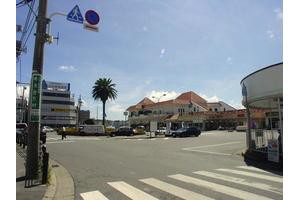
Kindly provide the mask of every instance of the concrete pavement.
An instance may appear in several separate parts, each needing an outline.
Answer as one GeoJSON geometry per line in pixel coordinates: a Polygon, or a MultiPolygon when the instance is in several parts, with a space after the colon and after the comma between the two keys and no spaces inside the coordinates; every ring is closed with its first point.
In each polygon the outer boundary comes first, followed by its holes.
{"type": "Polygon", "coordinates": [[[27,188],[25,188],[25,160],[26,154],[24,153],[24,149],[18,145],[17,144],[16,151],[16,199],[19,200],[27,200],[38,199],[42,199],[44,195],[47,188],[47,186],[45,185],[38,185],[33,187],[27,188]]]}
{"type": "Polygon", "coordinates": [[[60,164],[54,160],[50,158],[49,169],[50,176],[49,183],[45,185],[36,185],[30,188],[25,188],[25,162],[26,154],[24,149],[17,145],[16,148],[17,153],[16,154],[16,194],[17,200],[30,200],[34,199],[53,200],[74,200],[74,184],[73,179],[68,171],[60,164]]]}
{"type": "MultiPolygon", "coordinates": [[[[253,194],[265,199],[282,199],[282,184],[277,182],[273,183],[257,178],[262,176],[253,177],[246,173],[241,175],[229,174],[229,172],[219,171],[219,169],[246,171],[239,166],[246,166],[242,156],[240,154],[245,147],[245,134],[236,132],[213,131],[204,133],[199,137],[177,138],[158,138],[148,139],[141,137],[132,138],[130,137],[116,137],[112,138],[100,137],[68,137],[68,139],[59,143],[48,143],[48,149],[53,157],[64,166],[68,169],[74,180],[75,190],[75,199],[83,200],[96,199],[163,199],[192,199],[193,193],[195,197],[202,195],[215,199],[238,199],[232,196],[232,188],[239,188],[239,193],[248,197],[249,193],[253,194]],[[204,187],[203,181],[207,181],[211,185],[218,184],[218,191],[211,191],[211,188],[204,187]],[[264,185],[264,190],[247,186],[252,182],[258,185],[264,185]],[[195,173],[199,171],[207,176],[201,175],[195,173]],[[163,187],[157,188],[153,187],[158,184],[163,187]],[[173,191],[176,193],[168,193],[168,191],[173,191]]],[[[267,175],[276,178],[283,178],[275,174],[267,175]]]]}

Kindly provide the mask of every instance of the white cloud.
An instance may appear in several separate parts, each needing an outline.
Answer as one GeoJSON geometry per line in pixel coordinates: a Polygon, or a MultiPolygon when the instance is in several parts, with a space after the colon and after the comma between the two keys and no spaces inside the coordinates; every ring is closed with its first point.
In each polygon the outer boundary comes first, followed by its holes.
{"type": "Polygon", "coordinates": [[[143,26],[143,31],[146,32],[148,31],[148,27],[147,26],[143,26]]]}
{"type": "Polygon", "coordinates": [[[208,95],[204,94],[201,94],[199,95],[207,101],[210,102],[216,102],[221,101],[221,99],[215,95],[214,96],[210,96],[210,98],[208,95]]]}
{"type": "Polygon", "coordinates": [[[60,71],[66,72],[70,72],[77,71],[77,70],[74,66],[70,65],[71,66],[61,65],[63,66],[59,66],[58,69],[60,71]]]}
{"type": "Polygon", "coordinates": [[[270,39],[273,39],[275,36],[273,31],[271,30],[267,30],[266,33],[270,39]]]}
{"type": "Polygon", "coordinates": [[[276,8],[278,9],[274,9],[273,12],[275,12],[277,17],[277,19],[282,20],[283,18],[283,13],[281,9],[282,8],[276,8]]]}
{"type": "Polygon", "coordinates": [[[151,79],[148,79],[143,82],[147,85],[148,85],[153,82],[152,81],[151,79]]]}
{"type": "Polygon", "coordinates": [[[164,56],[166,49],[164,48],[162,48],[160,52],[160,58],[162,58],[164,56]]]}
{"type": "Polygon", "coordinates": [[[226,61],[228,62],[226,63],[232,64],[232,58],[231,57],[227,57],[226,61]]]}
{"type": "Polygon", "coordinates": [[[153,90],[153,91],[147,93],[146,96],[147,97],[153,101],[156,102],[159,100],[160,101],[165,101],[169,100],[174,99],[178,96],[179,96],[179,93],[177,93],[174,91],[169,92],[167,91],[157,91],[153,90]],[[165,95],[165,96],[162,95],[166,94],[165,95]]]}
{"type": "Polygon", "coordinates": [[[230,105],[237,109],[245,109],[245,107],[240,103],[242,102],[237,102],[233,100],[231,100],[230,102],[229,100],[229,105],[230,105]]]}
{"type": "Polygon", "coordinates": [[[122,113],[127,109],[125,108],[120,104],[113,102],[109,105],[108,106],[108,111],[111,112],[120,113],[124,114],[122,113]]]}

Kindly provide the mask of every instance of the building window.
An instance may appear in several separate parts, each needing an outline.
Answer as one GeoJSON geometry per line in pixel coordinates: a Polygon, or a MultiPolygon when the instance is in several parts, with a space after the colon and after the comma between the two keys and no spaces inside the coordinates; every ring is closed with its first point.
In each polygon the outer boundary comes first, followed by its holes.
{"type": "Polygon", "coordinates": [[[42,100],[42,104],[56,104],[69,105],[73,105],[74,107],[74,102],[70,101],[63,101],[49,100],[42,100]]]}
{"type": "Polygon", "coordinates": [[[213,110],[216,112],[218,112],[218,109],[216,108],[213,110]]]}
{"type": "Polygon", "coordinates": [[[224,108],[224,111],[226,111],[226,108],[224,108]]]}
{"type": "Polygon", "coordinates": [[[194,112],[196,112],[196,107],[194,107],[194,112]]]}
{"type": "Polygon", "coordinates": [[[212,108],[209,108],[209,111],[212,111],[212,108]]]}
{"type": "Polygon", "coordinates": [[[42,96],[43,95],[44,96],[59,97],[63,97],[70,98],[70,94],[66,93],[68,94],[64,93],[55,93],[47,92],[43,92],[42,96]]]}

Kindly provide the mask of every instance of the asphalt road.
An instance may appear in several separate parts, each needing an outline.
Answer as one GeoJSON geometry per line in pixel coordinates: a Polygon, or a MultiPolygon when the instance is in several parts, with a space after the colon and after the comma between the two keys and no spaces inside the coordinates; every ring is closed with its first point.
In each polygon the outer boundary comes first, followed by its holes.
{"type": "Polygon", "coordinates": [[[76,199],[95,199],[99,192],[109,199],[201,199],[205,197],[213,199],[282,199],[282,176],[253,169],[237,168],[246,165],[240,154],[245,148],[245,132],[210,131],[202,133],[199,137],[177,138],[158,138],[148,139],[144,137],[89,137],[69,136],[67,140],[61,141],[61,137],[53,133],[48,133],[47,148],[51,157],[63,165],[71,174],[74,180],[76,199]],[[200,171],[198,174],[194,173],[200,171]]]}

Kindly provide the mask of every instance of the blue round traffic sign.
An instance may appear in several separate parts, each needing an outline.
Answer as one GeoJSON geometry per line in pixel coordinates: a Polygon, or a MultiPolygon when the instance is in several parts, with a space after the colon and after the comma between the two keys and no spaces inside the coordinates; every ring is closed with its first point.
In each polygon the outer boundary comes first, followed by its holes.
{"type": "Polygon", "coordinates": [[[98,13],[92,10],[88,10],[85,14],[85,18],[88,23],[92,25],[95,25],[99,23],[100,19],[99,15],[97,14],[98,13]]]}

